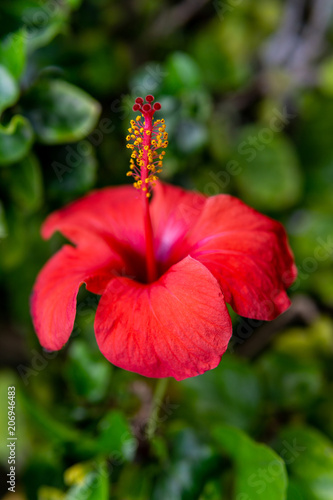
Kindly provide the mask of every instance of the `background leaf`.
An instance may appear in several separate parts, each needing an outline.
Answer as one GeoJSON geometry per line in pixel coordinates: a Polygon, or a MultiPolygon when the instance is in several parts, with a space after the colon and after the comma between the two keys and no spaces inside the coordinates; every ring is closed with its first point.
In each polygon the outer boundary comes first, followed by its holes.
{"type": "Polygon", "coordinates": [[[19,90],[14,78],[4,65],[0,65],[0,113],[5,109],[13,105],[17,101],[19,94],[19,90]]]}
{"type": "Polygon", "coordinates": [[[242,497],[261,499],[283,500],[286,498],[287,476],[283,460],[271,449],[266,445],[257,443],[251,440],[248,436],[238,429],[227,426],[217,426],[214,430],[214,435],[217,441],[225,451],[227,455],[231,457],[235,465],[235,470],[234,491],[233,498],[237,500],[242,497]]]}
{"type": "Polygon", "coordinates": [[[285,455],[287,458],[286,462],[291,472],[291,475],[306,493],[306,498],[310,500],[331,500],[333,497],[333,444],[328,438],[316,430],[305,426],[289,426],[280,433],[279,440],[276,446],[287,451],[285,455]]]}
{"type": "Polygon", "coordinates": [[[29,121],[24,117],[19,115],[15,115],[7,126],[0,125],[0,165],[8,165],[19,161],[28,153],[32,145],[34,137],[34,133],[29,121]]]}
{"type": "Polygon", "coordinates": [[[0,64],[6,68],[17,81],[20,79],[25,68],[26,60],[26,42],[27,34],[24,29],[7,36],[0,44],[0,64]]]}
{"type": "Polygon", "coordinates": [[[100,112],[100,105],[86,93],[80,89],[62,80],[51,80],[41,82],[36,86],[27,99],[26,106],[26,112],[34,127],[38,140],[47,144],[55,144],[78,141],[82,139],[92,131],[97,122],[100,112]]]}

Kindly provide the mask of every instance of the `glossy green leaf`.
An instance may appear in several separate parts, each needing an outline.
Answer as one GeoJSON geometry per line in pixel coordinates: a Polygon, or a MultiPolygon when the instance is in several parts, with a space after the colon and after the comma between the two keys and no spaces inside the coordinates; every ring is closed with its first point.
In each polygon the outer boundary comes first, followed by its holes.
{"type": "Polygon", "coordinates": [[[304,426],[290,426],[281,431],[276,447],[277,451],[281,454],[290,470],[291,477],[295,479],[306,492],[306,500],[333,500],[333,443],[324,435],[316,429],[304,426]]]}
{"type": "Polygon", "coordinates": [[[204,124],[202,124],[193,120],[183,120],[179,122],[176,138],[176,143],[180,151],[185,153],[189,153],[194,152],[198,150],[203,147],[207,140],[207,129],[204,124]]]}
{"type": "Polygon", "coordinates": [[[10,166],[8,170],[8,189],[13,200],[20,206],[29,211],[33,211],[39,208],[43,200],[43,187],[41,169],[37,159],[32,153],[18,163],[10,166]]]}
{"type": "Polygon", "coordinates": [[[0,115],[3,110],[13,105],[17,100],[19,96],[19,89],[17,84],[14,78],[5,66],[3,66],[0,61],[0,115]]]}
{"type": "Polygon", "coordinates": [[[51,169],[47,172],[48,180],[48,190],[51,196],[62,198],[65,202],[78,195],[85,194],[95,183],[97,171],[97,163],[92,145],[86,139],[77,144],[67,145],[63,148],[58,148],[52,154],[50,161],[51,169]]]}
{"type": "Polygon", "coordinates": [[[163,89],[166,94],[171,94],[183,93],[185,90],[196,89],[200,86],[201,82],[200,71],[194,59],[187,54],[182,52],[174,52],[168,59],[165,66],[165,70],[166,74],[163,85],[163,89]]]}
{"type": "Polygon", "coordinates": [[[104,453],[114,457],[122,462],[133,457],[137,446],[137,441],[134,437],[128,422],[124,416],[120,411],[114,410],[106,414],[98,424],[98,428],[97,429],[99,433],[97,438],[95,441],[96,448],[100,453],[104,453]]]}
{"type": "Polygon", "coordinates": [[[27,97],[25,104],[26,112],[30,119],[34,127],[38,140],[46,144],[58,144],[78,141],[82,139],[90,133],[94,128],[100,114],[100,104],[82,90],[75,86],[61,80],[49,80],[40,82],[27,97]]]}
{"type": "Polygon", "coordinates": [[[16,80],[19,80],[24,70],[26,61],[26,42],[27,34],[24,30],[20,30],[7,36],[0,44],[0,65],[4,66],[16,80]]]}
{"type": "Polygon", "coordinates": [[[177,432],[172,441],[172,446],[171,461],[161,472],[156,481],[151,500],[191,500],[198,497],[203,488],[206,478],[218,469],[219,459],[216,452],[212,446],[201,441],[192,430],[187,429],[177,432]]]}
{"type": "Polygon", "coordinates": [[[77,339],[70,347],[68,360],[67,375],[76,395],[83,397],[92,402],[96,402],[101,400],[105,397],[110,386],[110,381],[112,370],[112,366],[98,354],[91,351],[86,343],[77,339]]]}
{"type": "Polygon", "coordinates": [[[270,448],[264,444],[258,443],[254,441],[239,429],[233,427],[220,425],[213,430],[213,435],[228,457],[232,459],[235,471],[233,500],[240,500],[254,499],[259,500],[285,500],[286,496],[287,482],[287,475],[283,460],[270,448]]]}
{"type": "Polygon", "coordinates": [[[19,115],[15,115],[7,126],[0,125],[0,165],[5,166],[20,161],[29,151],[32,145],[34,137],[34,133],[29,121],[24,117],[19,115]]]}
{"type": "Polygon", "coordinates": [[[244,201],[259,209],[278,210],[289,208],[297,202],[302,194],[303,180],[296,152],[290,141],[285,136],[278,136],[274,130],[268,127],[258,127],[246,127],[241,133],[237,142],[234,158],[239,163],[240,173],[234,177],[237,186],[244,201]]]}
{"type": "Polygon", "coordinates": [[[38,49],[47,45],[60,33],[64,30],[64,21],[61,19],[52,19],[44,26],[32,26],[29,28],[33,34],[27,39],[27,49],[28,53],[33,53],[38,49]]]}

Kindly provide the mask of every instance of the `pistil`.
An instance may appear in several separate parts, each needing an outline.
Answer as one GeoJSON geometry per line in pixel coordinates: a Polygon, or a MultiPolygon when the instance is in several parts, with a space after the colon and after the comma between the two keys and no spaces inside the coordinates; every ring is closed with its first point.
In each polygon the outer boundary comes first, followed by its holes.
{"type": "Polygon", "coordinates": [[[153,116],[155,112],[161,109],[161,105],[157,102],[152,105],[154,98],[152,95],[146,95],[146,104],[140,96],[136,99],[133,108],[134,111],[139,111],[143,114],[137,116],[135,121],[131,119],[131,126],[128,130],[130,134],[126,137],[129,142],[127,146],[132,152],[130,163],[130,170],[126,175],[134,177],[134,187],[142,191],[142,197],[146,247],[146,257],[148,281],[153,283],[157,278],[157,269],[154,251],[154,245],[153,232],[150,214],[150,206],[149,201],[157,176],[156,174],[161,172],[162,162],[165,152],[158,153],[158,149],[167,147],[168,143],[168,136],[165,130],[164,120],[158,120],[153,122],[153,116]]]}

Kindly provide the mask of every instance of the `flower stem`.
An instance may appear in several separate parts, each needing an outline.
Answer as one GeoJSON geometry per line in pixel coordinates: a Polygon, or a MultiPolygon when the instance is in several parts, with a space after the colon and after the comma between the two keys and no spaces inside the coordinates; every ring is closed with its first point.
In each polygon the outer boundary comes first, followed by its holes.
{"type": "Polygon", "coordinates": [[[158,421],[158,417],[159,409],[165,394],[167,388],[168,382],[168,378],[162,378],[158,380],[156,385],[152,405],[152,409],[150,417],[147,426],[147,437],[150,441],[154,436],[157,427],[158,421]]]}

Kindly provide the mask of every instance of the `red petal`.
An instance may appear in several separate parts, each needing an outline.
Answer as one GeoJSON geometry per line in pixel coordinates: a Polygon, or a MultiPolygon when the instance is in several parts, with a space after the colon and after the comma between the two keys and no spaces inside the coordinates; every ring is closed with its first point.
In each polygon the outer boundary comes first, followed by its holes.
{"type": "MultiPolygon", "coordinates": [[[[198,219],[205,204],[206,197],[201,194],[181,189],[181,188],[159,182],[157,182],[154,192],[154,196],[151,205],[151,215],[154,234],[156,258],[160,262],[174,263],[184,257],[180,253],[182,250],[182,241],[185,235],[198,219]]],[[[167,270],[164,267],[163,271],[167,270]]]]}
{"type": "Polygon", "coordinates": [[[190,255],[204,264],[220,282],[226,300],[239,315],[264,320],[271,320],[289,307],[290,301],[285,291],[293,282],[297,272],[285,232],[281,224],[255,211],[236,198],[228,195],[218,195],[207,200],[205,207],[200,218],[188,236],[187,241],[192,247],[190,255]]]}
{"type": "Polygon", "coordinates": [[[178,380],[200,374],[217,366],[222,355],[225,351],[232,332],[231,322],[219,284],[208,270],[201,264],[188,256],[173,267],[156,282],[148,285],[144,285],[126,278],[118,278],[110,282],[100,301],[96,314],[95,325],[96,338],[101,351],[108,360],[117,366],[150,377],[165,377],[172,376],[178,380]]]}
{"type": "Polygon", "coordinates": [[[48,261],[40,273],[36,281],[31,299],[31,311],[36,332],[43,347],[50,350],[58,350],[66,343],[72,331],[76,312],[76,297],[81,284],[86,283],[89,290],[97,293],[101,291],[113,276],[112,271],[115,265],[120,270],[122,263],[116,260],[108,247],[101,242],[93,247],[82,250],[66,245],[48,261]]]}
{"type": "Polygon", "coordinates": [[[112,188],[107,188],[96,191],[52,214],[47,218],[42,228],[42,234],[44,238],[49,238],[55,231],[59,231],[73,242],[79,245],[85,245],[87,241],[93,237],[98,236],[109,242],[116,251],[120,245],[119,253],[123,253],[124,247],[135,249],[137,253],[143,253],[145,249],[142,210],[142,202],[138,193],[131,185],[112,188]]]}

